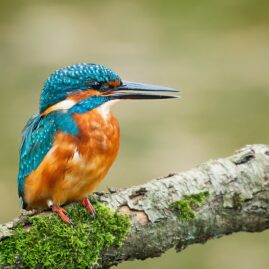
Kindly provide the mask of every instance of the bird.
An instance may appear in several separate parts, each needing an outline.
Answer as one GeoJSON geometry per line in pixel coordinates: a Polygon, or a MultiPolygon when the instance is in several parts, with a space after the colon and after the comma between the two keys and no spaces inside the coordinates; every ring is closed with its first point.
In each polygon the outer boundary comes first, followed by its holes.
{"type": "Polygon", "coordinates": [[[61,68],[51,74],[45,82],[40,95],[39,112],[32,116],[28,121],[22,132],[18,177],[18,193],[22,209],[31,210],[51,210],[57,214],[64,223],[74,225],[63,206],[72,202],[80,202],[91,215],[95,216],[95,210],[88,197],[104,178],[117,156],[120,143],[120,128],[116,118],[110,109],[113,104],[122,100],[166,99],[179,97],[169,93],[180,92],[176,89],[122,80],[114,71],[100,64],[86,63],[81,63],[61,68]],[[170,94],[159,94],[164,91],[170,94]]]}

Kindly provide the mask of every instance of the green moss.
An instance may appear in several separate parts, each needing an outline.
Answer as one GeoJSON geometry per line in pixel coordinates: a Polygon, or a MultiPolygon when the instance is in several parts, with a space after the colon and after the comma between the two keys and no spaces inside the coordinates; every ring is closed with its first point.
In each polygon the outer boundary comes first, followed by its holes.
{"type": "Polygon", "coordinates": [[[201,193],[189,195],[183,195],[182,199],[171,204],[171,208],[175,209],[177,211],[178,215],[178,219],[181,221],[189,221],[195,218],[195,214],[194,209],[198,207],[208,198],[209,194],[208,192],[201,192],[201,193]]]}
{"type": "Polygon", "coordinates": [[[15,235],[12,237],[0,242],[0,265],[13,265],[19,260],[22,264],[24,268],[84,268],[88,268],[97,263],[101,252],[105,249],[111,246],[119,247],[126,237],[130,226],[130,223],[127,217],[119,213],[112,211],[107,207],[102,204],[98,203],[94,205],[98,216],[92,219],[88,212],[79,205],[73,204],[67,207],[70,217],[75,224],[74,228],[65,224],[54,214],[48,214],[48,216],[35,216],[28,218],[32,228],[27,231],[21,227],[15,228],[15,235]]]}

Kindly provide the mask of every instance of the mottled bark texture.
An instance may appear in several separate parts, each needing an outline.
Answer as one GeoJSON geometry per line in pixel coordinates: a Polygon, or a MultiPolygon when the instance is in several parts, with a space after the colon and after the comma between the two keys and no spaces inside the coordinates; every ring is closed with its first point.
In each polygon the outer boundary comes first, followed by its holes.
{"type": "MultiPolygon", "coordinates": [[[[96,196],[98,200],[106,204],[112,209],[117,210],[125,214],[129,215],[132,225],[130,232],[123,245],[118,249],[111,248],[104,251],[101,258],[101,268],[107,268],[127,260],[142,259],[159,256],[167,250],[174,247],[179,251],[194,243],[204,243],[208,240],[241,231],[256,232],[262,231],[269,228],[269,147],[265,145],[249,145],[227,158],[209,161],[187,172],[171,174],[167,177],[153,180],[143,185],[121,190],[110,190],[110,193],[97,193],[96,196]]],[[[12,234],[10,228],[13,224],[0,226],[0,239],[12,234]]]]}

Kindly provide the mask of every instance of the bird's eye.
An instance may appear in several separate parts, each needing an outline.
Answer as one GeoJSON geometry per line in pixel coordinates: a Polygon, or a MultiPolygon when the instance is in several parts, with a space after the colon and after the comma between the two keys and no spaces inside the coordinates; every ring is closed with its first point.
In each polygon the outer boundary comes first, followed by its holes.
{"type": "Polygon", "coordinates": [[[100,89],[102,85],[102,83],[100,82],[93,82],[91,85],[92,88],[96,90],[100,90],[100,89]]]}

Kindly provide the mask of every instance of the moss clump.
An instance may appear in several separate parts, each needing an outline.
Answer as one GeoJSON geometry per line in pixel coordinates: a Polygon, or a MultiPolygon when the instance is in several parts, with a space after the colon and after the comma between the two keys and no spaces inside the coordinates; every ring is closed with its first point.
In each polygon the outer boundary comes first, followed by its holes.
{"type": "Polygon", "coordinates": [[[209,194],[208,192],[201,192],[201,193],[189,195],[183,195],[182,199],[171,204],[171,208],[175,209],[178,213],[178,219],[181,221],[189,221],[195,218],[195,214],[194,210],[197,206],[198,207],[208,198],[209,194]]]}
{"type": "Polygon", "coordinates": [[[73,204],[67,207],[70,217],[75,224],[74,228],[65,224],[54,214],[50,214],[47,216],[35,216],[28,218],[31,226],[28,232],[22,227],[15,228],[15,235],[7,239],[0,242],[0,265],[13,265],[18,261],[26,268],[89,268],[98,262],[101,252],[111,246],[119,247],[126,237],[130,226],[130,223],[127,217],[119,213],[112,211],[107,207],[99,203],[94,205],[98,215],[93,220],[87,211],[79,205],[73,204]]]}

